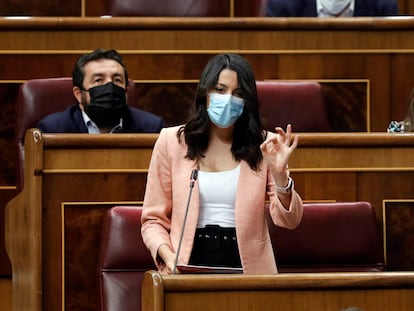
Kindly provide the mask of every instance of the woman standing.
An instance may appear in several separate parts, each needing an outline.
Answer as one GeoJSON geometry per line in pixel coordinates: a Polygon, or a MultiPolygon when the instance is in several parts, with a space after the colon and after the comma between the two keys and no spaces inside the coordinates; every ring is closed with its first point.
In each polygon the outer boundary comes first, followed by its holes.
{"type": "Polygon", "coordinates": [[[176,263],[228,267],[241,267],[246,274],[263,274],[278,273],[266,221],[266,213],[270,213],[275,225],[293,229],[301,222],[303,209],[302,200],[294,188],[294,181],[289,177],[288,160],[298,142],[298,137],[292,137],[291,126],[287,126],[286,132],[281,128],[276,127],[276,133],[263,131],[261,125],[255,79],[251,66],[244,58],[236,54],[220,54],[211,59],[202,72],[197,90],[194,111],[185,125],[163,129],[154,147],[149,169],[142,218],[142,237],[160,271],[164,273],[173,273],[176,263]],[[194,186],[194,193],[189,201],[189,186],[190,174],[196,169],[199,174],[194,186]],[[265,207],[266,199],[270,202],[268,212],[265,207]]]}

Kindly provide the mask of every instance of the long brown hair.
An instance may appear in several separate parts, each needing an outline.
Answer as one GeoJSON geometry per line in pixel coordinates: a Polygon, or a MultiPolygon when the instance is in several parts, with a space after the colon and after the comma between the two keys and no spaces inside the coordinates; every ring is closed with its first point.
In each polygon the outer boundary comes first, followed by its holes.
{"type": "Polygon", "coordinates": [[[201,75],[197,89],[194,105],[194,110],[185,125],[181,127],[178,133],[178,140],[183,135],[188,148],[186,157],[193,160],[203,157],[208,145],[210,130],[210,123],[207,111],[207,93],[214,88],[217,83],[219,76],[222,70],[229,69],[236,72],[242,94],[245,104],[243,112],[234,125],[233,140],[231,151],[236,160],[245,160],[253,170],[257,170],[262,159],[262,155],[260,149],[260,145],[264,140],[266,136],[266,132],[262,130],[260,118],[255,76],[251,67],[247,60],[238,54],[227,53],[214,56],[206,65],[201,75]]]}

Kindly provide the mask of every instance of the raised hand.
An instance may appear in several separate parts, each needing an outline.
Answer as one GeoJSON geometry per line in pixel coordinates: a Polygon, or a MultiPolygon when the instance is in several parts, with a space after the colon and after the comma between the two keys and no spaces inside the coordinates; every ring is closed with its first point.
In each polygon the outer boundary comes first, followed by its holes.
{"type": "Polygon", "coordinates": [[[288,182],[289,173],[288,168],[288,163],[290,156],[297,145],[299,137],[296,135],[292,140],[292,128],[290,124],[287,124],[286,132],[280,127],[275,128],[276,134],[269,134],[266,140],[261,144],[260,148],[262,152],[265,161],[267,161],[268,165],[271,170],[275,180],[276,185],[280,187],[285,187],[288,182]]]}

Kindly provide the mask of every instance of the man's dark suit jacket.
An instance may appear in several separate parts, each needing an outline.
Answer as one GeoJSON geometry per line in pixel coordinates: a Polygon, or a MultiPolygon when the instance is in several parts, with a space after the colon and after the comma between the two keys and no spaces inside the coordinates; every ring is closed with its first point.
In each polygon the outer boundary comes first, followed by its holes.
{"type": "MultiPolygon", "coordinates": [[[[45,133],[88,133],[88,129],[84,122],[81,111],[81,110],[77,104],[69,107],[63,111],[51,114],[42,119],[36,126],[40,130],[45,133]]],[[[146,111],[131,107],[128,107],[129,113],[123,119],[123,127],[121,132],[126,133],[158,133],[164,126],[164,120],[160,117],[146,111]]]]}
{"type": "MultiPolygon", "coordinates": [[[[317,13],[316,0],[268,0],[266,8],[266,16],[271,17],[317,17],[317,13]]],[[[354,16],[393,16],[399,14],[398,1],[396,0],[355,0],[354,16]]]]}

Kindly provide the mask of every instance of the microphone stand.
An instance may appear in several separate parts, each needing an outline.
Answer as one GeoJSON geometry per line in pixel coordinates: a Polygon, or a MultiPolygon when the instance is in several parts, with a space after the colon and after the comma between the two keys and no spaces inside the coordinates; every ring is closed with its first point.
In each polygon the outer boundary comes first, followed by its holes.
{"type": "Polygon", "coordinates": [[[184,233],[186,221],[190,203],[193,188],[196,180],[197,180],[198,172],[195,168],[191,173],[190,182],[190,191],[188,197],[183,223],[178,246],[174,265],[173,274],[176,274],[176,270],[180,251],[184,233]]]}

